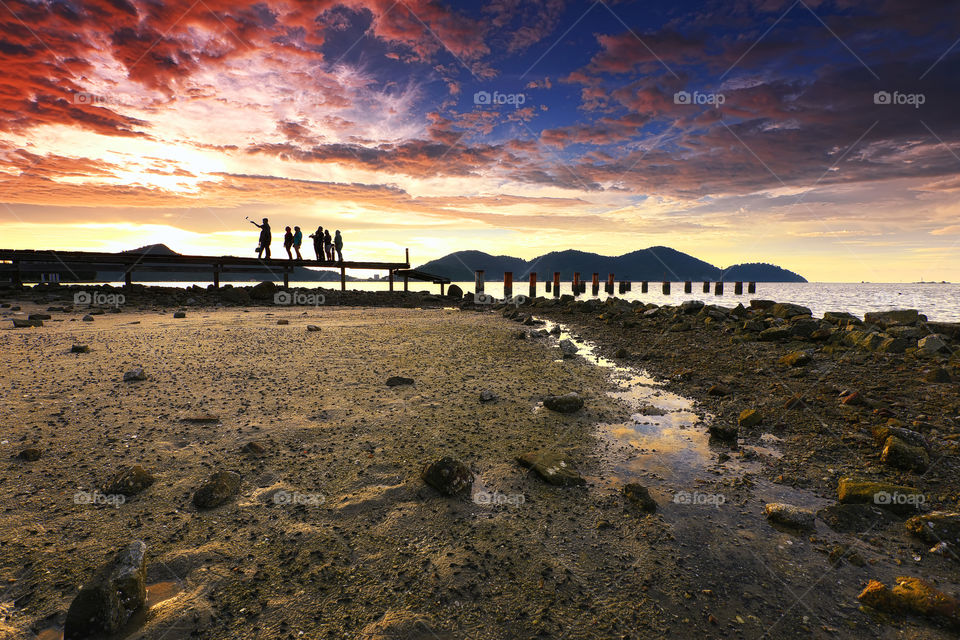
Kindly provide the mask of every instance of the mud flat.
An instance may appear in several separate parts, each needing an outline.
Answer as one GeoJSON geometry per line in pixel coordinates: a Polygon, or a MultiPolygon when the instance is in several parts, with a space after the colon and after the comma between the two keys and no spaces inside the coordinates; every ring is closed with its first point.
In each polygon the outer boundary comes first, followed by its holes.
{"type": "MultiPolygon", "coordinates": [[[[626,303],[596,307],[540,300],[529,307],[496,309],[416,294],[396,298],[411,309],[356,306],[213,306],[212,293],[160,292],[170,300],[143,297],[101,314],[69,304],[63,290],[0,296],[4,396],[0,400],[0,636],[58,638],[77,591],[116,550],[136,539],[146,543],[146,603],[120,635],[150,638],[453,638],[868,637],[893,634],[955,637],[948,620],[860,608],[857,596],[870,578],[892,585],[897,576],[920,576],[956,596],[959,564],[906,531],[903,516],[867,505],[851,514],[836,508],[838,480],[847,475],[922,487],[926,508],[957,509],[955,459],[941,460],[951,444],[950,384],[894,402],[871,385],[883,375],[905,384],[950,357],[902,354],[892,373],[870,361],[848,371],[846,384],[864,399],[827,414],[839,436],[816,421],[773,412],[781,399],[772,385],[812,380],[819,361],[849,353],[812,354],[809,362],[780,370],[779,357],[796,350],[790,341],[757,344],[684,310],[690,330],[672,331],[674,310],[645,315],[626,303]],[[924,473],[889,468],[870,428],[894,418],[926,434],[930,464],[924,473]],[[474,477],[471,490],[449,498],[422,481],[423,467],[445,456],[464,462],[474,477]],[[196,499],[197,488],[224,471],[241,479],[217,507],[196,499]],[[811,529],[793,528],[765,516],[772,502],[817,514],[811,529]],[[115,480],[116,472],[138,465],[154,480],[121,500],[115,480]],[[727,434],[745,408],[759,411],[760,422],[727,434]],[[542,464],[539,472],[517,464],[517,457],[532,450],[542,464]],[[42,325],[13,329],[10,320],[40,314],[42,325]],[[582,482],[551,484],[574,469],[582,482]],[[584,405],[553,397],[575,392],[584,405]]],[[[802,348],[823,349],[825,343],[803,341],[802,348]]]]}

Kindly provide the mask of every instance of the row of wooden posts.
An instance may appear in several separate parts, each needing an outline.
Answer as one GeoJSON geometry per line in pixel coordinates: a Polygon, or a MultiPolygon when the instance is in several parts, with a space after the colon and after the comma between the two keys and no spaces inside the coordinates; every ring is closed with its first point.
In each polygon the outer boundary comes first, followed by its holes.
{"type": "MultiPolygon", "coordinates": [[[[560,272],[554,272],[552,284],[549,280],[545,284],[545,291],[556,297],[560,297],[560,272]]],[[[581,280],[579,272],[575,272],[571,286],[571,291],[575,296],[586,292],[586,280],[581,280]]],[[[513,295],[513,272],[504,272],[503,283],[503,297],[509,297],[513,295]]],[[[477,293],[484,293],[484,270],[476,270],[475,275],[475,285],[477,293]]],[[[537,280],[537,273],[529,273],[529,297],[536,298],[537,280]]],[[[604,291],[610,295],[614,295],[615,285],[615,276],[611,273],[604,284],[604,291]]],[[[599,273],[593,273],[592,280],[592,296],[599,296],[600,286],[599,273]]],[[[632,290],[632,282],[622,280],[619,284],[619,293],[623,294],[632,290]]],[[[713,283],[714,295],[724,295],[724,282],[718,281],[713,283]]],[[[743,295],[743,281],[733,282],[735,295],[743,295]]],[[[669,295],[671,291],[671,282],[663,281],[661,288],[663,295],[669,295]]],[[[689,294],[693,292],[693,281],[685,281],[684,286],[684,293],[689,294]]],[[[756,294],[756,282],[748,282],[748,294],[756,294]]],[[[649,281],[641,281],[641,293],[647,293],[649,288],[649,281]]],[[[711,282],[705,281],[703,285],[703,293],[709,294],[711,289],[711,282]]]]}

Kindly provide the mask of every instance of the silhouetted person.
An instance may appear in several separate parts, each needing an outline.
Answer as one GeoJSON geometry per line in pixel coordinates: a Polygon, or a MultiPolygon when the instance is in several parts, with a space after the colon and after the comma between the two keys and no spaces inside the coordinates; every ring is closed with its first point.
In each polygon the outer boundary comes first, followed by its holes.
{"type": "Polygon", "coordinates": [[[324,231],[322,226],[318,226],[317,231],[309,236],[313,241],[317,261],[321,261],[324,260],[323,253],[323,245],[324,231]]]}
{"type": "Polygon", "coordinates": [[[324,233],[324,251],[327,261],[333,261],[333,247],[332,238],[329,232],[328,228],[324,233]]]}
{"type": "Polygon", "coordinates": [[[295,226],[294,229],[293,241],[293,245],[298,261],[302,261],[303,259],[300,250],[302,243],[303,234],[299,226],[295,226]]]}
{"type": "Polygon", "coordinates": [[[288,255],[288,259],[292,261],[293,257],[291,252],[291,248],[294,242],[294,237],[291,229],[288,225],[285,229],[284,242],[284,247],[288,255]]]}
{"type": "Polygon", "coordinates": [[[338,261],[343,262],[342,252],[343,242],[340,230],[335,231],[334,245],[336,252],[338,261]]]}
{"type": "Polygon", "coordinates": [[[266,259],[270,259],[271,255],[270,248],[272,237],[270,226],[267,218],[263,218],[262,224],[258,224],[252,221],[250,221],[253,225],[261,229],[259,239],[259,244],[257,250],[258,259],[262,257],[262,253],[265,251],[266,255],[266,259]]]}

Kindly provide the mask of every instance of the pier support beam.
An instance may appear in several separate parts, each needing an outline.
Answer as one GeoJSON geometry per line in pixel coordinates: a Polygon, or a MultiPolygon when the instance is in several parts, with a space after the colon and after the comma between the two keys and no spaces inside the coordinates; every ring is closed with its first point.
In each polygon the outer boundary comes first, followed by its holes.
{"type": "Polygon", "coordinates": [[[646,281],[642,281],[641,286],[641,293],[648,293],[649,283],[646,281]]]}
{"type": "Polygon", "coordinates": [[[662,294],[665,295],[670,295],[671,289],[671,283],[669,282],[663,282],[662,285],[662,294]]]}
{"type": "Polygon", "coordinates": [[[724,291],[724,283],[721,281],[717,281],[715,284],[714,290],[714,294],[717,295],[723,295],[724,291]]]}
{"type": "Polygon", "coordinates": [[[707,281],[703,283],[703,293],[707,294],[708,293],[710,292],[710,283],[711,282],[707,281]]]}
{"type": "Polygon", "coordinates": [[[578,296],[580,292],[580,272],[574,272],[572,284],[572,291],[574,296],[578,296]]]}
{"type": "Polygon", "coordinates": [[[346,280],[345,267],[341,266],[340,270],[341,290],[341,291],[345,291],[346,289],[346,280]]]}
{"type": "Polygon", "coordinates": [[[529,278],[529,297],[532,301],[536,296],[536,292],[537,276],[535,272],[531,272],[529,278]]]}
{"type": "Polygon", "coordinates": [[[599,296],[599,273],[593,273],[592,278],[592,288],[591,286],[593,296],[599,296]]]}
{"type": "Polygon", "coordinates": [[[132,285],[132,271],[128,269],[129,270],[126,270],[124,275],[125,285],[127,287],[131,287],[132,285]]]}
{"type": "Polygon", "coordinates": [[[560,272],[555,272],[553,279],[553,297],[560,297],[560,279],[561,275],[560,272]]]}
{"type": "Polygon", "coordinates": [[[608,274],[607,282],[606,287],[606,291],[610,296],[614,295],[615,275],[611,273],[612,274],[608,274]]]}
{"type": "Polygon", "coordinates": [[[220,265],[214,265],[213,276],[213,282],[215,290],[220,288],[220,279],[221,269],[220,265]]]}
{"type": "Polygon", "coordinates": [[[513,276],[512,272],[505,271],[503,277],[503,297],[508,298],[512,297],[513,287],[513,276]]]}
{"type": "Polygon", "coordinates": [[[284,287],[285,289],[289,289],[289,269],[285,266],[283,272],[284,287]]]}
{"type": "Polygon", "coordinates": [[[692,281],[686,281],[684,284],[684,293],[689,294],[693,293],[692,292],[692,281]]]}
{"type": "Polygon", "coordinates": [[[735,287],[734,291],[735,295],[742,295],[743,293],[743,282],[735,282],[735,287]]]}
{"type": "Polygon", "coordinates": [[[484,270],[475,270],[475,291],[477,295],[484,293],[484,270]]]}
{"type": "Polygon", "coordinates": [[[394,288],[394,273],[392,269],[388,271],[389,289],[390,292],[393,292],[394,288]]]}
{"type": "Polygon", "coordinates": [[[756,283],[754,282],[749,282],[748,285],[748,293],[753,294],[757,293],[756,292],[756,283]]]}

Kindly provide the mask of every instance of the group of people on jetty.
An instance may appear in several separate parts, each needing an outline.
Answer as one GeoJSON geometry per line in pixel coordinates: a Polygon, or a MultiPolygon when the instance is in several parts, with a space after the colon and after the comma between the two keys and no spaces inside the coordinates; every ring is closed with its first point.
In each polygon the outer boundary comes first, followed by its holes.
{"type": "MultiPolygon", "coordinates": [[[[317,261],[334,261],[343,262],[342,252],[343,242],[340,230],[335,230],[335,235],[331,236],[329,229],[325,230],[319,225],[316,232],[308,236],[312,238],[317,261]]],[[[303,240],[303,234],[299,226],[292,227],[286,226],[284,237],[284,247],[290,260],[295,259],[291,248],[295,252],[297,261],[303,260],[300,250],[303,240]]],[[[251,224],[260,228],[259,244],[256,250],[258,258],[263,258],[270,259],[271,255],[270,245],[273,240],[268,218],[263,218],[262,225],[250,220],[251,224]]]]}

